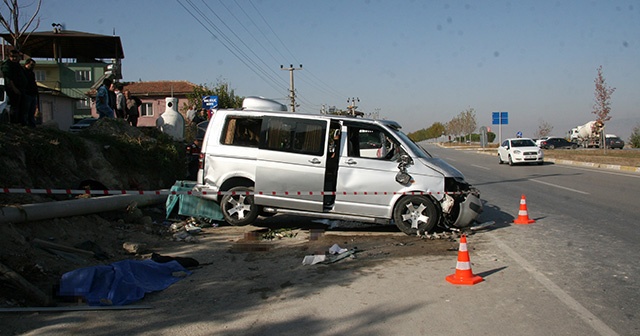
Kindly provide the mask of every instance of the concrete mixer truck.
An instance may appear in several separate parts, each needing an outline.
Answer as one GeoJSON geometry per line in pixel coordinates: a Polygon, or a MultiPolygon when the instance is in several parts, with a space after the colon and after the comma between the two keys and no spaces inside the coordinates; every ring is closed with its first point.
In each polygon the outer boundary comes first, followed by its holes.
{"type": "Polygon", "coordinates": [[[577,143],[581,146],[585,148],[595,147],[598,148],[600,147],[601,139],[601,135],[604,125],[603,121],[599,121],[591,121],[583,125],[572,128],[569,134],[570,140],[577,143]]]}

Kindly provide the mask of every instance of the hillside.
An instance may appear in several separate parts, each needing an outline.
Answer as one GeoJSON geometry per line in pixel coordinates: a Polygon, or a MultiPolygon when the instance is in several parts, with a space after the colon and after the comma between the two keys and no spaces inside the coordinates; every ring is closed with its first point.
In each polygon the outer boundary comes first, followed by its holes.
{"type": "MultiPolygon", "coordinates": [[[[184,179],[186,168],[184,146],[154,129],[133,128],[121,120],[107,119],[99,121],[82,133],[76,134],[45,128],[32,129],[0,123],[0,188],[21,188],[82,189],[83,181],[91,180],[92,185],[101,184],[108,189],[151,190],[170,188],[176,180],[184,179]]],[[[135,257],[123,250],[123,243],[131,241],[143,243],[150,247],[170,241],[165,223],[164,204],[139,210],[134,204],[120,211],[23,223],[0,223],[0,306],[44,305],[42,296],[18,286],[14,278],[21,278],[50,297],[55,285],[63,273],[81,267],[135,257]],[[43,248],[43,244],[56,244],[68,247],[93,250],[96,257],[43,248]]],[[[57,205],[54,201],[66,200],[87,195],[0,194],[0,206],[15,206],[32,203],[50,203],[52,207],[57,205]]]]}

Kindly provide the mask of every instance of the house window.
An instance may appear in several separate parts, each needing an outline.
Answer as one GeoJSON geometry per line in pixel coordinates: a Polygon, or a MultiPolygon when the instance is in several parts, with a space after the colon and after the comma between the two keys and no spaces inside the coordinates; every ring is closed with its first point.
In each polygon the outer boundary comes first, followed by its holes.
{"type": "Polygon", "coordinates": [[[91,80],[91,71],[89,70],[77,70],[75,71],[76,81],[79,82],[90,82],[91,80]]]}
{"type": "Polygon", "coordinates": [[[85,99],[76,101],[76,108],[79,109],[90,109],[90,99],[88,98],[85,99]]]}
{"type": "Polygon", "coordinates": [[[153,116],[153,107],[152,103],[143,103],[140,107],[140,116],[153,116]]]}
{"type": "Polygon", "coordinates": [[[42,82],[46,81],[46,71],[44,70],[34,70],[35,78],[36,81],[42,82]]]}

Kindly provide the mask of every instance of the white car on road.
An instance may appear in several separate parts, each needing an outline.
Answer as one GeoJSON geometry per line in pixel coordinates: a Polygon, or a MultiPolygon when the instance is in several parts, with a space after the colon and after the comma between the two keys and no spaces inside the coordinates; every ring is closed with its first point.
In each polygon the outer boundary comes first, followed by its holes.
{"type": "Polygon", "coordinates": [[[504,140],[498,149],[499,164],[507,162],[511,165],[522,163],[536,163],[542,166],[543,162],[543,152],[535,143],[531,138],[510,138],[504,140]]]}

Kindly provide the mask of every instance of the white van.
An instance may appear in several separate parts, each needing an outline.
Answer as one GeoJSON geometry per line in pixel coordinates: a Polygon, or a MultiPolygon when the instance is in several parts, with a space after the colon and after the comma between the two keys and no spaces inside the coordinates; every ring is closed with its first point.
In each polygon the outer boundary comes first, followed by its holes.
{"type": "Polygon", "coordinates": [[[203,143],[196,189],[204,198],[213,199],[219,203],[226,221],[234,226],[251,224],[259,215],[268,216],[278,213],[394,225],[407,234],[420,234],[433,230],[436,226],[464,228],[470,226],[482,211],[479,191],[466,182],[461,172],[440,159],[434,158],[400,131],[400,125],[394,121],[365,119],[345,116],[288,113],[286,106],[274,101],[257,97],[249,97],[244,100],[242,110],[219,110],[215,112],[207,128],[203,143]]]}

